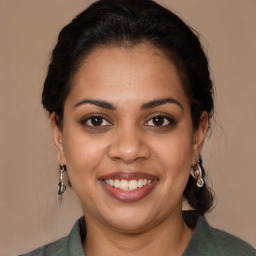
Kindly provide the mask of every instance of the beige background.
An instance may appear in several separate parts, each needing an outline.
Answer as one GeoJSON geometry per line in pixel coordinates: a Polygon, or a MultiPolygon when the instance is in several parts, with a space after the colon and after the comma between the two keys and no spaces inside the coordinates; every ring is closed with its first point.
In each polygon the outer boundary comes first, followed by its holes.
{"type": "MultiPolygon", "coordinates": [[[[15,255],[26,251],[67,234],[75,221],[81,214],[79,203],[72,191],[65,193],[63,204],[59,205],[57,197],[57,164],[55,154],[52,147],[49,121],[40,104],[40,96],[48,62],[49,54],[55,43],[59,30],[92,1],[80,0],[0,0],[0,150],[0,255],[15,255]]],[[[214,81],[216,88],[216,113],[212,135],[204,149],[204,157],[208,172],[208,179],[216,194],[215,209],[207,217],[211,224],[241,237],[256,247],[256,137],[255,133],[256,121],[256,105],[255,101],[256,89],[256,15],[256,0],[192,0],[181,0],[165,1],[157,1],[164,4],[173,10],[202,35],[202,41],[209,56],[214,81]]]]}

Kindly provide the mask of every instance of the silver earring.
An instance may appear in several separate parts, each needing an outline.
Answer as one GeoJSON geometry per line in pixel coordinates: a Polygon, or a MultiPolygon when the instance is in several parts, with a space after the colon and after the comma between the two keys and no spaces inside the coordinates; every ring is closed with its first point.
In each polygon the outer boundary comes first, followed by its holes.
{"type": "Polygon", "coordinates": [[[195,165],[191,167],[191,174],[193,178],[197,180],[197,187],[201,188],[202,187],[204,186],[204,181],[202,177],[202,170],[200,165],[200,161],[198,160],[195,165]]]}
{"type": "Polygon", "coordinates": [[[59,185],[58,195],[63,195],[66,189],[66,187],[63,181],[63,172],[67,171],[66,170],[66,169],[65,165],[61,165],[60,163],[59,168],[59,180],[58,187],[59,185]]]}

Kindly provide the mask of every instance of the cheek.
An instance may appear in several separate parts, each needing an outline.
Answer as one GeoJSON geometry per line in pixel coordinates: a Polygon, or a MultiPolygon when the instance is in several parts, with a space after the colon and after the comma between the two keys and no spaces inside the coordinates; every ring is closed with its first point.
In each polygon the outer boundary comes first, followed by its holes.
{"type": "Polygon", "coordinates": [[[102,140],[99,144],[98,139],[85,136],[83,132],[79,131],[69,132],[73,129],[67,129],[65,136],[65,142],[64,148],[67,165],[68,174],[74,189],[78,186],[82,186],[93,182],[97,179],[97,175],[96,171],[97,167],[104,157],[105,153],[106,146],[102,140]]]}
{"type": "Polygon", "coordinates": [[[161,167],[164,171],[162,173],[162,178],[166,183],[166,189],[178,187],[182,187],[186,186],[187,180],[189,176],[191,165],[191,159],[193,155],[192,133],[184,132],[180,131],[178,137],[176,133],[171,134],[163,140],[155,144],[155,154],[161,165],[161,167]]]}

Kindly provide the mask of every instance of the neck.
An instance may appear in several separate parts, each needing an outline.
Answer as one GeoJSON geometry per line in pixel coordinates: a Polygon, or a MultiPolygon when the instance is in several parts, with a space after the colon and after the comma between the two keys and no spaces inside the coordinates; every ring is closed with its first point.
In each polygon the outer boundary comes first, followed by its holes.
{"type": "Polygon", "coordinates": [[[88,221],[87,228],[87,236],[84,242],[84,250],[86,256],[105,256],[120,255],[118,256],[131,255],[135,256],[144,255],[151,256],[182,255],[186,248],[193,234],[193,230],[189,229],[182,218],[182,213],[171,216],[166,219],[154,227],[142,232],[136,233],[129,233],[121,232],[111,228],[107,227],[104,224],[100,223],[91,222],[89,216],[85,216],[88,221]]]}

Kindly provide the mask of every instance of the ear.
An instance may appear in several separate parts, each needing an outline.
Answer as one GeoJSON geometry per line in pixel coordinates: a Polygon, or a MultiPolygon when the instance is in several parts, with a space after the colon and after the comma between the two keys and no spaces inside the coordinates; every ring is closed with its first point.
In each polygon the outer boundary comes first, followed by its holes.
{"type": "Polygon", "coordinates": [[[57,158],[60,164],[65,165],[66,165],[66,161],[64,149],[63,144],[63,134],[59,126],[58,125],[58,117],[55,112],[53,112],[50,117],[51,124],[52,130],[53,140],[55,149],[57,154],[57,158]]]}
{"type": "Polygon", "coordinates": [[[208,129],[208,115],[206,111],[203,111],[201,115],[199,125],[197,129],[197,130],[194,131],[193,146],[193,153],[194,153],[192,161],[192,165],[196,164],[195,163],[195,157],[199,156],[203,146],[208,129]]]}

